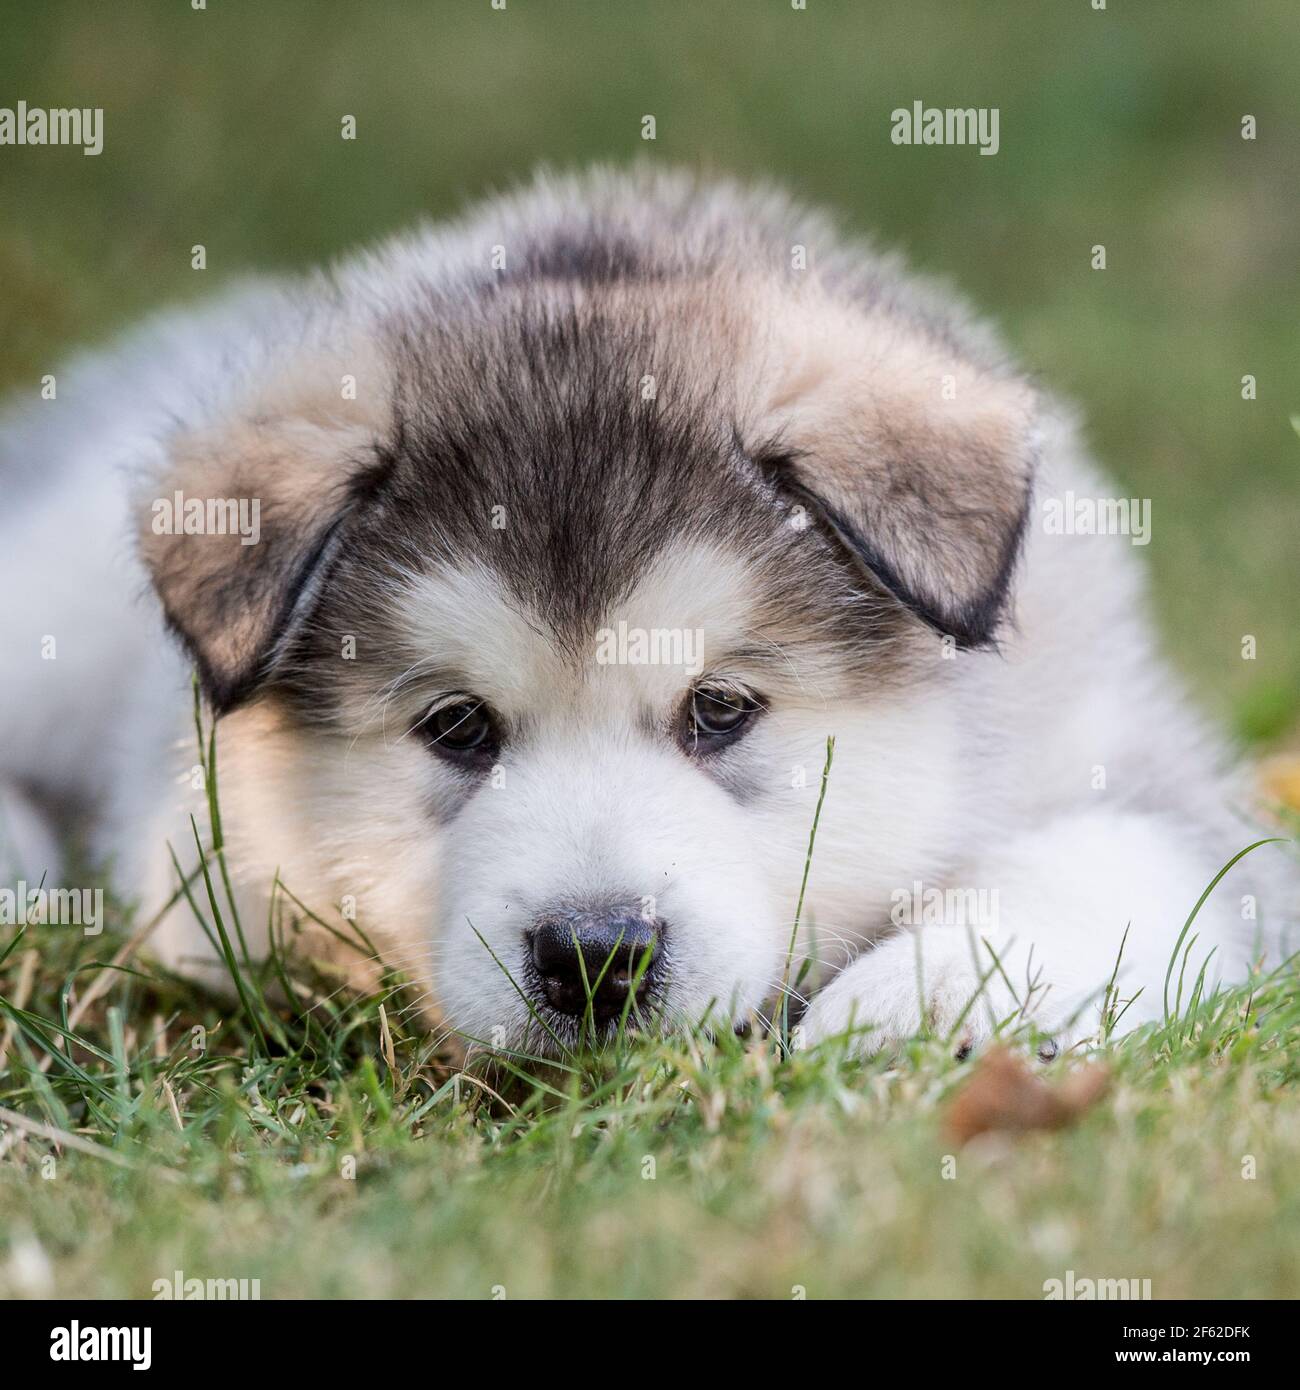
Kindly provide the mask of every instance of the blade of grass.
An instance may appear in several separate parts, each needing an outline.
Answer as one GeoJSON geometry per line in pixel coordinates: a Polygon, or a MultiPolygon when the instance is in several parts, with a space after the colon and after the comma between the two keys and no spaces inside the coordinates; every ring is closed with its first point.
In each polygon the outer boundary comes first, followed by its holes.
{"type": "Polygon", "coordinates": [[[789,985],[791,968],[796,947],[818,828],[834,756],[835,738],[832,734],[826,740],[826,756],[821,776],[819,791],[809,838],[781,987],[782,1001],[782,1021],[778,1044],[783,1056],[789,1054],[789,985]]]}
{"type": "Polygon", "coordinates": [[[1199,912],[1214,889],[1235,864],[1254,850],[1266,844],[1287,842],[1284,837],[1269,837],[1250,844],[1231,858],[1217,873],[1198,899],[1182,928],[1172,950],[1164,981],[1163,1000],[1163,1010],[1166,1023],[1170,1017],[1168,994],[1170,980],[1184,940],[1199,912]]]}
{"type": "Polygon", "coordinates": [[[262,1021],[254,1009],[222,919],[195,818],[191,815],[190,820],[195,843],[200,855],[200,864],[215,927],[220,939],[220,949],[246,1017],[264,1052],[269,1053],[270,1049],[262,1021]]]}
{"type": "Polygon", "coordinates": [[[225,893],[246,967],[251,970],[251,962],[228,870],[224,849],[224,837],[219,805],[217,779],[216,730],[217,722],[214,717],[209,733],[205,758],[201,697],[196,674],[193,679],[195,727],[200,761],[204,776],[204,784],[212,841],[212,851],[216,857],[225,893]]]}

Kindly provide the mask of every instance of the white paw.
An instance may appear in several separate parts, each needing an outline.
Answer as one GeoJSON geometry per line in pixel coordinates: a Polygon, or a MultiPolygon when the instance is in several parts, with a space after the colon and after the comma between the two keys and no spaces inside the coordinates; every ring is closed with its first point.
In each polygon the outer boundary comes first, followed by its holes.
{"type": "Polygon", "coordinates": [[[959,1055],[988,1039],[997,1029],[1011,1030],[1025,1021],[1025,1007],[1033,1017],[1042,986],[1028,999],[1014,990],[981,940],[956,927],[933,927],[893,934],[858,958],[815,997],[799,1029],[798,1046],[812,1046],[831,1037],[849,1036],[849,1050],[857,1055],[896,1050],[907,1040],[923,1032],[950,1044],[959,1055]]]}

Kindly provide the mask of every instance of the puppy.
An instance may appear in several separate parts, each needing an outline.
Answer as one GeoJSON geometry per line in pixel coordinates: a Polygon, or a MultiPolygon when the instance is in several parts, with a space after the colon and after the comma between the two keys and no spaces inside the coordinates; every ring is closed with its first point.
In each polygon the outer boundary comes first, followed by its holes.
{"type": "MultiPolygon", "coordinates": [[[[592,1028],[741,1025],[796,987],[804,1044],[843,1034],[856,1049],[892,1048],[924,1025],[961,1048],[1027,1018],[1062,1044],[1162,1016],[1170,958],[1184,997],[1280,952],[1291,880],[1278,846],[1259,848],[1217,885],[1179,948],[1182,923],[1217,871],[1254,839],[1248,793],[1154,651],[1130,536],[1048,521],[1108,496],[1064,408],[1038,392],[962,308],[775,193],[677,176],[601,173],[549,179],[301,281],[247,282],[205,308],[166,315],[56,376],[55,397],[14,406],[0,431],[10,542],[0,556],[7,680],[0,689],[1,777],[10,873],[59,882],[57,847],[75,821],[89,855],[146,914],[157,911],[198,858],[190,816],[206,827],[204,774],[192,732],[191,667],[217,723],[219,796],[236,907],[253,955],[266,952],[267,899],[277,875],[298,902],[344,932],[354,920],[426,988],[435,1014],[467,1044],[552,1051],[592,1028]]],[[[164,916],[154,946],[173,966],[213,974],[213,951],[184,902],[164,916]]]]}

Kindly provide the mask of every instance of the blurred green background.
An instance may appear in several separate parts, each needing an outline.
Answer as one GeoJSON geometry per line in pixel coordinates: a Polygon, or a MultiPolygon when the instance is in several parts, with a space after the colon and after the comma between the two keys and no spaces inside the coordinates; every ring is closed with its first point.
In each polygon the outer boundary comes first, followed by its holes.
{"type": "Polygon", "coordinates": [[[0,105],[105,107],[105,152],[91,159],[74,149],[0,148],[0,387],[29,392],[69,347],[98,341],[152,305],[202,295],[239,269],[305,266],[525,175],[535,164],[650,158],[775,177],[956,283],[997,320],[1030,370],[1081,405],[1097,452],[1125,494],[1153,499],[1150,561],[1166,644],[1208,702],[1255,742],[1294,741],[1300,723],[1300,443],[1288,420],[1300,410],[1300,12],[1296,0],[1113,0],[1100,12],[1087,0],[810,0],[801,12],[787,0],[509,0],[503,12],[484,0],[342,3],[158,0],[117,4],[6,1],[0,16],[0,105]],[[988,159],[972,148],[892,146],[889,112],[919,99],[932,106],[999,107],[1001,153],[988,159]],[[208,246],[208,271],[190,270],[190,246],[208,246]],[[1089,268],[1092,244],[1107,246],[1107,270],[1089,268]],[[357,116],[358,140],[340,139],[342,115],[357,116]],[[645,113],[657,117],[656,143],[639,138],[645,113]],[[1258,400],[1241,400],[1242,375],[1258,379],[1258,400]],[[1258,139],[1240,138],[1244,114],[1258,118],[1258,139]],[[1240,657],[1246,633],[1258,637],[1257,660],[1240,657]]]}

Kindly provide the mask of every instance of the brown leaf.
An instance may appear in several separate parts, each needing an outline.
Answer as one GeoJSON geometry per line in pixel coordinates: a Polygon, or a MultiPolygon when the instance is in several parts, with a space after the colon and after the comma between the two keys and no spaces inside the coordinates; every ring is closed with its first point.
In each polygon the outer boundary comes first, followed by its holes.
{"type": "Polygon", "coordinates": [[[961,1144],[980,1134],[995,1131],[1021,1132],[1038,1129],[1056,1129],[1070,1123],[1105,1094],[1109,1081],[1109,1072],[1102,1064],[1085,1064],[1057,1084],[1050,1084],[1021,1057],[1005,1046],[993,1046],[979,1058],[970,1077],[951,1102],[944,1121],[948,1134],[961,1144]]]}

